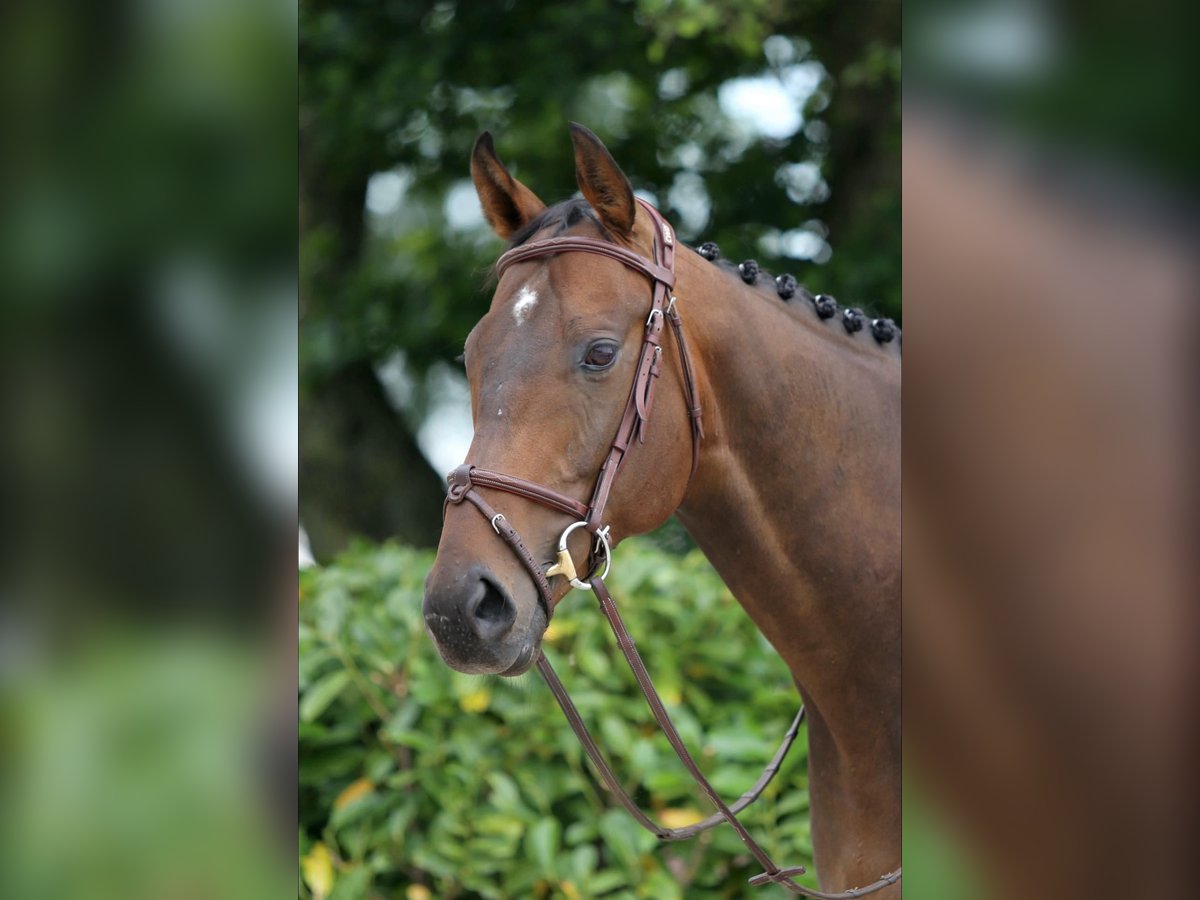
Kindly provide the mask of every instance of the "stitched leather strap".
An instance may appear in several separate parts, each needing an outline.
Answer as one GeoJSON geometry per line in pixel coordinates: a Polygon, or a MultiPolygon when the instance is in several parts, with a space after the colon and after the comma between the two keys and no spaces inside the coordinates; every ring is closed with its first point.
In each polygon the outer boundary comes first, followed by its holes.
{"type": "Polygon", "coordinates": [[[692,465],[689,481],[695,474],[699,465],[699,448],[704,435],[702,423],[702,409],[698,401],[698,393],[695,387],[695,376],[681,318],[673,303],[668,307],[668,318],[679,346],[688,403],[688,411],[692,432],[692,465]]]}
{"type": "MultiPolygon", "coordinates": [[[[547,658],[539,651],[537,665],[539,670],[588,756],[592,762],[606,787],[629,813],[645,828],[662,840],[676,841],[689,839],[727,820],[719,811],[700,822],[681,828],[672,828],[662,825],[646,816],[622,786],[592,736],[564,686],[547,658]]],[[[795,740],[805,713],[802,705],[777,751],[753,786],[728,807],[735,814],[754,802],[774,777],[795,740]]]]}
{"type": "Polygon", "coordinates": [[[530,481],[512,476],[468,466],[472,483],[481,487],[489,487],[520,496],[569,515],[574,516],[577,520],[585,518],[589,508],[581,502],[566,495],[530,481]]]}
{"type": "Polygon", "coordinates": [[[498,274],[502,274],[513,265],[531,259],[570,251],[587,252],[612,258],[660,282],[673,286],[675,281],[673,269],[652,262],[632,251],[611,243],[592,238],[576,236],[551,238],[525,244],[507,251],[497,260],[496,267],[498,274]]]}

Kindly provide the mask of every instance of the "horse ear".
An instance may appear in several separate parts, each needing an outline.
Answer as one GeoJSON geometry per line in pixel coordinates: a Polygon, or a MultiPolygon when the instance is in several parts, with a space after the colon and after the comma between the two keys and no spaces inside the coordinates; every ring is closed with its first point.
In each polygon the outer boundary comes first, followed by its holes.
{"type": "Polygon", "coordinates": [[[613,159],[601,141],[586,127],[572,122],[569,127],[574,148],[577,181],[583,195],[600,217],[605,226],[616,234],[627,235],[632,231],[636,208],[632,187],[628,179],[613,159]]]}
{"type": "Polygon", "coordinates": [[[489,132],[483,131],[476,140],[471,157],[471,174],[485,217],[495,232],[505,240],[546,208],[544,203],[529,189],[512,176],[496,154],[492,137],[489,132]]]}

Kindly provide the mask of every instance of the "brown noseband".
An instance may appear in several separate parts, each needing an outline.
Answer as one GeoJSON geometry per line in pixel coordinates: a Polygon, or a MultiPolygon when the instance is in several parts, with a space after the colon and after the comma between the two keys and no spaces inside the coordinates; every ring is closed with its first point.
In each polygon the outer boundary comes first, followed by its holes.
{"type": "Polygon", "coordinates": [[[652,298],[634,382],[616,435],[598,474],[589,504],[528,480],[463,464],[450,473],[447,504],[472,503],[527,569],[544,603],[548,621],[555,605],[546,572],[515,530],[478,492],[477,487],[490,488],[522,497],[577,519],[559,539],[560,564],[548,571],[562,571],[574,586],[592,590],[656,719],[674,751],[718,812],[701,822],[680,829],[667,828],[646,816],[621,786],[545,654],[539,649],[535,663],[605,785],[637,822],[663,840],[683,840],[727,821],[766,871],[749,880],[752,885],[778,883],[795,894],[827,900],[864,896],[901,879],[899,868],[865,887],[829,894],[797,884],[792,877],[806,872],[803,866],[779,868],[739,821],[736,814],[753,802],[773,778],[796,737],[805,711],[801,707],[777,752],[756,783],[733,804],[726,804],[699,769],[670,719],[601,575],[594,575],[596,552],[603,548],[606,563],[610,561],[609,527],[600,523],[618,471],[635,437],[643,443],[663,353],[661,339],[666,320],[671,323],[678,347],[692,435],[692,465],[688,483],[697,470],[703,431],[694,370],[673,292],[676,240],[672,228],[653,206],[638,197],[638,202],[656,227],[652,262],[618,245],[587,237],[559,237],[534,242],[506,251],[496,263],[500,274],[516,263],[564,252],[585,252],[605,256],[647,276],[652,283],[652,298]],[[568,535],[579,526],[597,536],[588,569],[593,572],[588,583],[577,580],[566,544],[568,535]]]}

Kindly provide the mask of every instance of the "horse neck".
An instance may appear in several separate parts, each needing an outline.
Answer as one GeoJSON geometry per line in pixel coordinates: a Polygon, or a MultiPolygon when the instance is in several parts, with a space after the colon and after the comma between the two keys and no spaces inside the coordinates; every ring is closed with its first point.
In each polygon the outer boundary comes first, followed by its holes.
{"type": "Polygon", "coordinates": [[[679,302],[699,373],[706,432],[699,469],[679,511],[680,519],[756,624],[785,660],[809,701],[819,707],[832,727],[851,684],[855,697],[899,705],[899,368],[896,350],[878,346],[866,333],[848,337],[839,323],[820,321],[811,309],[794,309],[761,291],[745,287],[693,253],[682,253],[679,262],[679,302]],[[870,683],[871,673],[880,673],[884,683],[870,683]],[[870,656],[877,664],[861,665],[870,656]]]}

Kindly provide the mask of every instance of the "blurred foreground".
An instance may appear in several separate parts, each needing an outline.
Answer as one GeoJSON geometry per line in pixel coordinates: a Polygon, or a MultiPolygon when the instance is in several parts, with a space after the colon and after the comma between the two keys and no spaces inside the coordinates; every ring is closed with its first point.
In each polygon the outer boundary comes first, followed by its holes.
{"type": "Polygon", "coordinates": [[[905,49],[919,51],[906,72],[904,184],[905,405],[904,476],[906,828],[905,889],[919,897],[1193,897],[1197,674],[1194,564],[1196,367],[1196,135],[1193,123],[1171,119],[1196,76],[1170,33],[1185,34],[1179,9],[1140,9],[1136,24],[1102,6],[1081,22],[1038,3],[908,6],[905,49]]]}
{"type": "Polygon", "coordinates": [[[0,18],[0,77],[4,127],[0,170],[0,478],[4,525],[0,550],[0,896],[27,899],[287,896],[294,888],[295,678],[295,61],[294,12],[284,4],[219,2],[7,4],[0,18]]]}
{"type": "MultiPolygon", "coordinates": [[[[4,514],[0,545],[0,896],[28,898],[288,895],[295,887],[295,852],[295,45],[293,8],[225,1],[128,4],[9,3],[0,37],[4,131],[0,225],[0,466],[4,514]]],[[[1133,27],[1101,5],[1086,24],[1051,15],[1036,3],[969,4],[956,14],[911,3],[905,140],[906,534],[906,737],[911,778],[905,885],[913,898],[968,897],[973,886],[1001,897],[1189,896],[1184,863],[1195,844],[1196,608],[1190,575],[1195,534],[1195,192],[1196,128],[1186,114],[1196,55],[1171,51],[1195,33],[1174,6],[1141,7],[1133,27]]],[[[354,847],[326,844],[324,812],[342,802],[334,832],[374,807],[334,779],[312,790],[305,872],[356,864],[354,847]]],[[[543,824],[528,846],[535,859],[559,839],[543,824]]],[[[484,702],[456,681],[446,683],[461,707],[484,702]]],[[[588,850],[571,855],[569,875],[593,870],[588,850]]],[[[335,707],[310,701],[310,725],[335,707]]]]}

